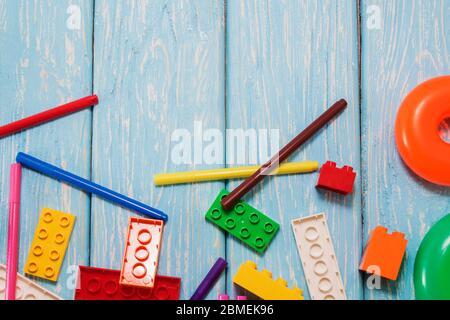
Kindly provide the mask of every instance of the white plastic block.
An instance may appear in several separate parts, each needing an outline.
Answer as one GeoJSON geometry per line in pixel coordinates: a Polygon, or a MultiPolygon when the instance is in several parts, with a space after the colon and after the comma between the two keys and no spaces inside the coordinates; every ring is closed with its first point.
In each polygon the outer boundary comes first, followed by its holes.
{"type": "MultiPolygon", "coordinates": [[[[16,283],[16,300],[62,300],[61,298],[50,292],[24,276],[18,273],[16,283]]],[[[5,298],[6,270],[6,267],[0,263],[0,300],[4,300],[5,298]]]]}
{"type": "Polygon", "coordinates": [[[297,245],[309,291],[312,300],[346,300],[346,296],[333,245],[330,236],[325,215],[324,213],[308,217],[292,220],[292,225],[297,245]]]}

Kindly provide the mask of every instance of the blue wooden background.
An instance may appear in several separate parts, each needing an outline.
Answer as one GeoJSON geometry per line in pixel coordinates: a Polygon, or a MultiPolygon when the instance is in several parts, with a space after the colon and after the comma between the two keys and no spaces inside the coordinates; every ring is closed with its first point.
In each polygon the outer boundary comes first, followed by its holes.
{"type": "MultiPolygon", "coordinates": [[[[414,176],[403,164],[395,148],[393,129],[397,108],[406,94],[423,80],[450,72],[450,0],[347,0],[223,1],[165,0],[155,1],[61,0],[0,0],[0,125],[92,93],[99,94],[100,103],[97,107],[0,140],[0,263],[5,261],[9,179],[9,167],[18,151],[24,151],[166,211],[170,216],[165,231],[158,273],[182,277],[182,298],[189,298],[216,258],[223,255],[230,266],[208,298],[215,299],[218,293],[235,294],[231,278],[241,263],[248,259],[304,289],[307,298],[307,289],[290,225],[290,219],[326,212],[347,295],[351,299],[414,299],[412,272],[415,254],[422,238],[433,223],[450,211],[450,190],[432,185],[414,176]],[[238,182],[220,182],[155,188],[152,182],[153,173],[217,167],[207,164],[177,165],[171,159],[173,130],[185,128],[193,132],[194,121],[201,121],[204,128],[215,128],[224,133],[226,128],[280,129],[281,144],[285,143],[336,100],[348,99],[349,109],[298,152],[291,160],[332,160],[353,166],[358,173],[354,195],[345,198],[313,189],[317,174],[269,178],[244,199],[281,223],[281,230],[265,254],[261,257],[205,221],[204,214],[221,188],[234,188],[238,182]],[[381,290],[368,290],[365,276],[357,271],[367,233],[378,224],[404,232],[409,242],[406,256],[398,282],[383,281],[381,290]]],[[[73,297],[76,265],[87,265],[120,269],[128,217],[134,213],[25,169],[23,177],[19,268],[22,272],[40,211],[45,206],[76,214],[77,220],[59,280],[56,284],[38,281],[67,300],[73,297]]],[[[227,153],[232,152],[229,141],[225,141],[227,153]]]]}

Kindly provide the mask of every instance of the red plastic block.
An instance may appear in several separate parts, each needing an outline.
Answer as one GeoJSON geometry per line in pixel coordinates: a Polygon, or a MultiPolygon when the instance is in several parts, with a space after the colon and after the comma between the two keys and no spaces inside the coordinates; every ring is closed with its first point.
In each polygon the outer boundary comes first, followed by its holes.
{"type": "Polygon", "coordinates": [[[76,288],[74,300],[179,300],[181,279],[176,277],[172,277],[156,275],[155,283],[153,289],[145,288],[140,288],[128,286],[123,286],[119,284],[120,274],[120,270],[114,270],[80,266],[79,269],[77,290],[76,288]]]}
{"type": "Polygon", "coordinates": [[[327,161],[320,170],[320,174],[316,188],[319,188],[335,192],[346,195],[352,192],[356,176],[356,174],[351,166],[345,166],[342,168],[337,168],[336,163],[331,161],[327,161]]]}
{"type": "Polygon", "coordinates": [[[159,220],[136,218],[130,218],[128,228],[127,239],[120,277],[120,284],[125,285],[149,288],[153,288],[159,258],[160,246],[163,228],[163,221],[159,220]]]}
{"type": "Polygon", "coordinates": [[[371,233],[365,248],[360,266],[360,270],[370,273],[378,274],[383,277],[390,280],[396,280],[398,275],[408,242],[405,238],[403,233],[399,232],[393,232],[392,234],[388,234],[388,229],[378,225],[371,233]]]}

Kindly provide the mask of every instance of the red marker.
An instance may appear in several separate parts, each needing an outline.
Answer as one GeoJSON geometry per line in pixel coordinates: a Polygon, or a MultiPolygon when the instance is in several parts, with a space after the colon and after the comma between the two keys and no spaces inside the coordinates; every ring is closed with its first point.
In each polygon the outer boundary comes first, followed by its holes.
{"type": "Polygon", "coordinates": [[[87,108],[98,104],[98,97],[95,95],[91,95],[80,99],[31,116],[21,120],[5,125],[0,127],[0,139],[7,136],[32,127],[51,121],[87,108]]]}

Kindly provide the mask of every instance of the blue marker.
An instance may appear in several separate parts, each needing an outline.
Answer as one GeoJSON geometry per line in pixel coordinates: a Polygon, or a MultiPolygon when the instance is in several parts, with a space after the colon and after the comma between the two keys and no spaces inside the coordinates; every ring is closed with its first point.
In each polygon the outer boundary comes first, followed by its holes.
{"type": "Polygon", "coordinates": [[[139,202],[135,200],[111,190],[68,172],[52,165],[44,162],[25,153],[19,152],[16,157],[16,161],[26,167],[46,175],[60,181],[62,181],[82,190],[93,194],[129,209],[145,215],[151,218],[166,221],[168,220],[168,216],[161,211],[139,202]]]}

